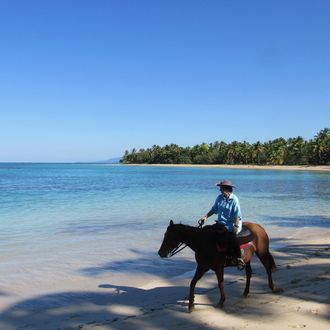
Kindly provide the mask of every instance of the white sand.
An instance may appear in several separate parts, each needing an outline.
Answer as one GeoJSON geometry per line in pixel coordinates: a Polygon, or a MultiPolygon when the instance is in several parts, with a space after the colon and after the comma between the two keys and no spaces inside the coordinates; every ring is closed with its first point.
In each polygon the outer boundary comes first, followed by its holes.
{"type": "MultiPolygon", "coordinates": [[[[219,296],[215,275],[209,272],[197,285],[195,302],[196,306],[195,311],[189,314],[187,308],[187,299],[189,284],[193,272],[167,280],[160,278],[151,280],[140,287],[134,283],[134,276],[127,275],[124,285],[113,285],[110,278],[84,279],[75,284],[65,281],[48,292],[39,293],[31,292],[23,297],[16,295],[11,300],[6,298],[12,293],[7,289],[6,293],[0,289],[0,330],[25,329],[41,330],[88,329],[206,329],[298,329],[302,328],[320,330],[330,328],[330,312],[329,308],[330,296],[330,229],[306,228],[299,233],[301,234],[281,241],[290,245],[272,252],[279,269],[274,274],[274,282],[285,290],[282,294],[274,294],[267,288],[266,273],[255,256],[252,265],[254,272],[251,282],[250,294],[248,298],[242,297],[245,279],[243,273],[233,268],[226,269],[225,281],[226,301],[223,310],[212,307],[218,302],[219,296]],[[127,278],[131,281],[128,285],[127,278]]],[[[13,293],[15,288],[13,283],[13,293]]]]}
{"type": "Polygon", "coordinates": [[[210,164],[206,165],[200,164],[124,164],[120,166],[141,166],[172,167],[190,167],[213,168],[218,168],[239,169],[262,170],[273,170],[296,171],[330,172],[330,165],[320,165],[316,166],[308,165],[239,165],[217,164],[214,165],[210,164]]]}

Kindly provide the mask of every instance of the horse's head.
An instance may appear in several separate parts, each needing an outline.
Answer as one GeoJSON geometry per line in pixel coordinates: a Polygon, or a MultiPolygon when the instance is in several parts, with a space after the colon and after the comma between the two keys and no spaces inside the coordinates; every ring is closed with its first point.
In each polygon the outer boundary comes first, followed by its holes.
{"type": "Polygon", "coordinates": [[[163,241],[159,250],[158,253],[160,257],[164,258],[168,257],[170,253],[176,249],[180,244],[181,243],[181,239],[176,226],[178,225],[174,225],[173,221],[171,220],[164,237],[163,241]]]}

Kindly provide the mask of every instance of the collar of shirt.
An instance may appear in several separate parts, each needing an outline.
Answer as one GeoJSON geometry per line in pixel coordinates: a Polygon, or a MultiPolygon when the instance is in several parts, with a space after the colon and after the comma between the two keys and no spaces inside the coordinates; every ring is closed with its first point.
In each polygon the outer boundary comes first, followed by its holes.
{"type": "Polygon", "coordinates": [[[225,196],[223,193],[221,194],[224,199],[228,200],[233,199],[233,193],[229,193],[231,194],[227,197],[225,197],[225,196]]]}

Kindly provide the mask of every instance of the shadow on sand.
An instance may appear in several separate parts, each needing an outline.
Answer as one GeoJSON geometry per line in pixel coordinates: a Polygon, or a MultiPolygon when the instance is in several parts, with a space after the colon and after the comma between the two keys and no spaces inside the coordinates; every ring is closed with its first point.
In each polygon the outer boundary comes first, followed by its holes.
{"type": "MultiPolygon", "coordinates": [[[[98,326],[113,329],[135,329],[142,328],[142,318],[144,328],[155,329],[167,329],[172,326],[182,324],[182,329],[199,328],[208,330],[215,329],[203,324],[202,320],[194,318],[186,318],[182,319],[182,315],[188,313],[187,306],[188,285],[179,286],[172,282],[173,286],[158,287],[149,289],[143,289],[130,286],[116,286],[109,283],[102,283],[92,292],[63,292],[35,297],[27,300],[22,301],[1,312],[0,317],[0,329],[28,329],[41,330],[88,329],[98,326]],[[156,313],[162,312],[165,317],[151,317],[156,313]]],[[[286,254],[276,256],[276,263],[280,265],[278,274],[281,282],[277,283],[286,290],[280,295],[292,297],[306,301],[311,301],[329,303],[330,289],[317,291],[315,284],[321,281],[325,281],[330,272],[329,263],[322,263],[315,265],[300,263],[295,267],[294,262],[295,258],[306,259],[315,257],[320,258],[329,258],[329,245],[295,245],[286,250],[286,254]],[[295,268],[294,277],[290,276],[291,267],[295,268]]],[[[256,273],[252,279],[250,298],[244,299],[241,295],[243,291],[244,281],[241,280],[225,284],[227,299],[224,309],[218,311],[221,319],[221,313],[231,313],[240,318],[256,318],[275,313],[268,304],[254,304],[257,296],[273,295],[267,288],[266,274],[263,269],[258,265],[256,273]]],[[[203,308],[212,308],[217,303],[218,295],[218,288],[202,289],[197,287],[196,294],[206,297],[203,308]]],[[[81,270],[86,275],[92,276],[98,273],[98,269],[105,271],[121,266],[117,263],[108,263],[108,269],[104,265],[90,270],[81,270]]],[[[156,270],[146,267],[139,271],[153,272],[156,270]]],[[[233,269],[227,269],[226,273],[231,274],[233,269]]],[[[196,310],[201,307],[196,300],[196,310]]],[[[191,267],[191,261],[184,266],[191,267]]],[[[155,267],[163,266],[157,263],[155,267]]],[[[130,260],[123,260],[124,264],[130,260]]]]}
{"type": "Polygon", "coordinates": [[[297,228],[306,227],[320,227],[327,228],[329,227],[330,217],[317,215],[313,216],[308,215],[306,216],[296,216],[288,217],[290,216],[285,217],[281,216],[282,217],[276,216],[265,216],[265,219],[269,225],[274,225],[284,227],[293,227],[297,228]]]}
{"type": "Polygon", "coordinates": [[[166,277],[172,277],[178,274],[182,274],[195,268],[195,262],[181,257],[170,259],[161,259],[155,252],[151,252],[135,249],[129,250],[136,255],[136,258],[132,258],[114,261],[97,266],[82,269],[78,271],[87,276],[96,276],[104,273],[123,272],[127,272],[131,274],[137,273],[150,274],[166,277]]]}

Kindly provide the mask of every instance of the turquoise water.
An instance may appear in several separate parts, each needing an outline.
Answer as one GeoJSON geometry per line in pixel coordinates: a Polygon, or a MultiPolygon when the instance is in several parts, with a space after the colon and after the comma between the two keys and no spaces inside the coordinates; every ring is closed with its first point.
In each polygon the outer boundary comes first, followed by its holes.
{"type": "Polygon", "coordinates": [[[88,164],[4,164],[0,165],[0,262],[6,271],[10,270],[17,275],[10,278],[1,276],[0,285],[5,281],[24,281],[26,276],[44,276],[52,272],[52,276],[60,278],[68,274],[98,274],[103,271],[130,268],[134,264],[133,268],[159,266],[156,253],[169,220],[195,225],[197,220],[210,209],[218,193],[218,189],[215,185],[219,180],[227,178],[233,180],[237,188],[235,192],[240,199],[244,219],[258,222],[267,228],[272,226],[296,228],[309,226],[330,227],[330,175],[326,173],[301,171],[244,170],[239,169],[152,167],[88,164]],[[154,261],[145,264],[150,258],[154,261]]]}

